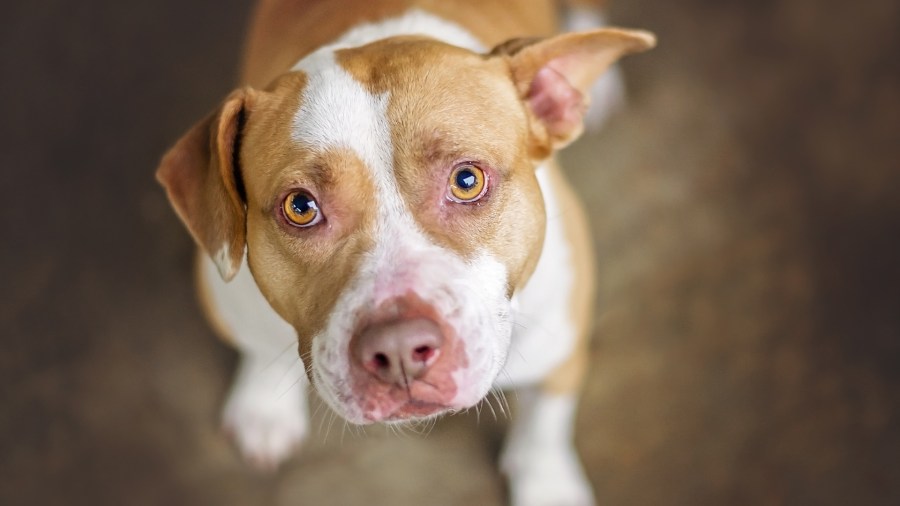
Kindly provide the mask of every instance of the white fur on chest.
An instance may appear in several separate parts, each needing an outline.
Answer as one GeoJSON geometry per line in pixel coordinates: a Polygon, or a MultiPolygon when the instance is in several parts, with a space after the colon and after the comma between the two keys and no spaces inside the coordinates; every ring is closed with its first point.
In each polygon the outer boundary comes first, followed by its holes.
{"type": "Polygon", "coordinates": [[[571,318],[571,302],[574,274],[571,262],[571,248],[564,234],[564,216],[561,211],[556,193],[546,169],[541,167],[537,169],[537,176],[544,197],[547,216],[546,235],[540,259],[532,276],[523,290],[514,296],[513,305],[514,330],[507,363],[494,384],[502,389],[537,382],[565,360],[573,351],[577,336],[575,327],[571,318]]]}

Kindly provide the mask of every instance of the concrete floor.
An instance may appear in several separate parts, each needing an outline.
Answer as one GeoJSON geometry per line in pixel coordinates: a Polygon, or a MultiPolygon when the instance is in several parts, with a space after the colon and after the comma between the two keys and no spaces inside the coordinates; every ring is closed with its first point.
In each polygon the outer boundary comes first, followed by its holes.
{"type": "MultiPolygon", "coordinates": [[[[680,2],[614,2],[612,20],[657,31],[660,48],[625,63],[632,104],[609,128],[569,149],[563,159],[591,210],[601,270],[592,370],[578,421],[577,441],[601,503],[635,505],[801,505],[900,504],[900,170],[900,4],[894,2],[685,0],[680,2]]],[[[46,505],[420,505],[503,504],[505,491],[494,466],[504,423],[487,415],[450,417],[426,435],[394,435],[376,428],[359,435],[317,413],[316,431],[300,455],[276,475],[259,475],[244,466],[218,427],[218,413],[236,356],[216,340],[200,316],[189,279],[193,247],[152,178],[160,153],[231,88],[249,1],[68,2],[51,0],[7,6],[0,33],[3,113],[0,158],[3,188],[0,317],[0,505],[46,505]]]]}

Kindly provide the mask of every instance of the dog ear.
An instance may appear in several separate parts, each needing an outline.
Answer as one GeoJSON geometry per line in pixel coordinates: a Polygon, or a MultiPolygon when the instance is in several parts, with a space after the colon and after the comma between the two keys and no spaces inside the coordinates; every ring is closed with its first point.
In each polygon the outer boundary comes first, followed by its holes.
{"type": "Polygon", "coordinates": [[[227,97],[220,108],[188,131],[163,158],[155,176],[165,188],[171,203],[195,240],[214,260],[223,279],[230,280],[236,273],[242,261],[245,247],[245,218],[246,214],[242,182],[238,160],[241,130],[254,95],[253,89],[237,90],[227,97]]]}
{"type": "Polygon", "coordinates": [[[513,80],[522,99],[526,103],[533,118],[532,133],[537,141],[535,157],[542,158],[549,156],[552,151],[563,147],[577,138],[583,130],[583,118],[589,102],[589,89],[610,65],[626,54],[648,50],[655,46],[655,36],[647,31],[606,28],[591,31],[568,33],[545,39],[514,39],[499,45],[492,50],[491,55],[507,59],[513,80]]]}

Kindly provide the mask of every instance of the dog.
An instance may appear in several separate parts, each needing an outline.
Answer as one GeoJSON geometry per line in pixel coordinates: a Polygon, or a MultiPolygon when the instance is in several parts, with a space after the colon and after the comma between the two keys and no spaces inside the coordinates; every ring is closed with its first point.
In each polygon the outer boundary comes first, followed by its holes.
{"type": "MultiPolygon", "coordinates": [[[[271,468],[287,458],[308,433],[307,381],[336,413],[354,424],[403,423],[475,407],[492,389],[518,389],[518,405],[501,459],[513,504],[591,504],[594,496],[573,446],[572,429],[578,392],[588,365],[587,345],[593,302],[593,256],[585,213],[554,160],[555,153],[582,134],[592,87],[619,57],[655,46],[652,33],[607,27],[556,35],[559,5],[549,0],[264,0],[257,6],[248,38],[240,88],[230,94],[214,112],[187,132],[163,158],[156,174],[178,215],[200,247],[196,279],[203,306],[215,329],[241,352],[240,364],[222,416],[241,453],[258,466],[271,468]],[[306,377],[285,395],[284,377],[296,367],[305,367],[306,377]]],[[[567,13],[577,24],[600,22],[582,2],[568,2],[567,13]]]]}

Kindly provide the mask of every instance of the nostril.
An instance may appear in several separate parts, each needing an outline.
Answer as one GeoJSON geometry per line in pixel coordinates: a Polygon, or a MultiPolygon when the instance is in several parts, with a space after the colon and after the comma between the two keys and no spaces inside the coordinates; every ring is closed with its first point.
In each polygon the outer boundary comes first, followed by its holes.
{"type": "Polygon", "coordinates": [[[376,353],[373,358],[373,364],[376,369],[388,369],[390,366],[390,360],[385,353],[376,353]]]}
{"type": "Polygon", "coordinates": [[[351,351],[355,358],[355,364],[384,383],[399,385],[406,385],[410,379],[422,377],[439,358],[443,341],[439,326],[430,320],[418,318],[414,319],[394,321],[368,326],[355,335],[350,343],[351,351]]]}
{"type": "Polygon", "coordinates": [[[418,362],[427,362],[433,357],[435,353],[435,349],[433,347],[426,345],[422,345],[414,348],[412,356],[413,359],[418,362]]]}

